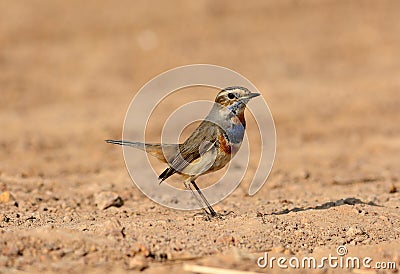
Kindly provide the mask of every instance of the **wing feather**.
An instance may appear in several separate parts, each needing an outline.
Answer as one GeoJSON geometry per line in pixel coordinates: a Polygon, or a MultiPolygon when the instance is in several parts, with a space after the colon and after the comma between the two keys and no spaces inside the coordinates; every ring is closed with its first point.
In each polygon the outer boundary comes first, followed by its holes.
{"type": "Polygon", "coordinates": [[[184,143],[179,145],[179,151],[172,159],[170,163],[170,167],[165,170],[160,174],[159,178],[161,181],[160,183],[172,175],[178,172],[179,173],[192,162],[200,158],[202,154],[214,147],[218,141],[219,127],[213,123],[209,121],[203,121],[189,137],[184,143]]]}

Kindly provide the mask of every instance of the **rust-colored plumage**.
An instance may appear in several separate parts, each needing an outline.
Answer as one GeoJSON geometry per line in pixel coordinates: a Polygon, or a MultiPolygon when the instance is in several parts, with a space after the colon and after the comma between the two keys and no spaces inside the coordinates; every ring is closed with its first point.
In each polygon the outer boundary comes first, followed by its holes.
{"type": "Polygon", "coordinates": [[[194,186],[210,211],[204,210],[212,216],[218,216],[195,183],[195,179],[204,174],[218,170],[224,167],[232,158],[239,148],[243,139],[246,124],[244,113],[246,106],[249,100],[259,95],[258,93],[251,93],[248,89],[241,87],[229,87],[220,91],[216,97],[214,106],[206,118],[182,144],[146,144],[138,142],[106,140],[109,143],[129,146],[143,150],[163,162],[168,163],[168,167],[159,175],[160,183],[176,173],[182,175],[185,180],[185,186],[191,190],[190,183],[194,186]]]}

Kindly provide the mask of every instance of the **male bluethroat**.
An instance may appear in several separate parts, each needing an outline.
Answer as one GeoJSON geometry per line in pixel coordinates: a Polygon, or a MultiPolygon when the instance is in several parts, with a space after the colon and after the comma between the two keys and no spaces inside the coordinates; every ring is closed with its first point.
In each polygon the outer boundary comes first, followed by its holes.
{"type": "Polygon", "coordinates": [[[169,167],[162,172],[159,176],[160,183],[175,173],[179,174],[183,177],[186,188],[191,190],[193,194],[200,206],[205,211],[207,215],[214,217],[218,215],[207,200],[195,182],[199,176],[221,169],[232,159],[240,147],[243,139],[246,125],[244,113],[247,103],[253,98],[260,95],[259,93],[251,93],[247,88],[236,86],[226,88],[220,91],[216,97],[215,102],[210,112],[207,116],[187,139],[182,144],[152,144],[119,140],[106,140],[107,143],[129,146],[143,150],[163,162],[168,164],[169,167]],[[209,211],[203,206],[191,187],[192,184],[207,207],[209,211]]]}

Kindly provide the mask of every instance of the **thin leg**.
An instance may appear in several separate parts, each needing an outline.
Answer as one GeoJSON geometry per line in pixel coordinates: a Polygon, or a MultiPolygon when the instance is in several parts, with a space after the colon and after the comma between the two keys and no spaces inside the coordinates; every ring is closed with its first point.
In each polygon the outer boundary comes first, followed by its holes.
{"type": "Polygon", "coordinates": [[[192,184],[195,188],[199,194],[203,201],[204,201],[210,212],[209,214],[214,217],[218,215],[217,214],[210,204],[209,203],[195,182],[196,181],[191,181],[192,184]]]}
{"type": "Polygon", "coordinates": [[[187,185],[197,202],[201,209],[205,211],[206,215],[206,216],[212,214],[208,212],[204,207],[201,201],[196,195],[190,185],[189,183],[188,185],[187,185]]]}

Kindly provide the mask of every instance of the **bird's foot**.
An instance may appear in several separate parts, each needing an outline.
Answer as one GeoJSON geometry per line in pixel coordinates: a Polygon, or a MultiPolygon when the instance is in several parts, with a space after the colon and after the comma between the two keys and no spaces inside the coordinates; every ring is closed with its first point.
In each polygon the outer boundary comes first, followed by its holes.
{"type": "Polygon", "coordinates": [[[210,213],[207,211],[203,211],[195,214],[194,215],[195,218],[199,216],[203,217],[204,220],[209,221],[213,220],[214,219],[225,219],[225,217],[229,215],[235,213],[232,211],[225,211],[222,213],[218,213],[214,211],[215,212],[210,213]]]}

